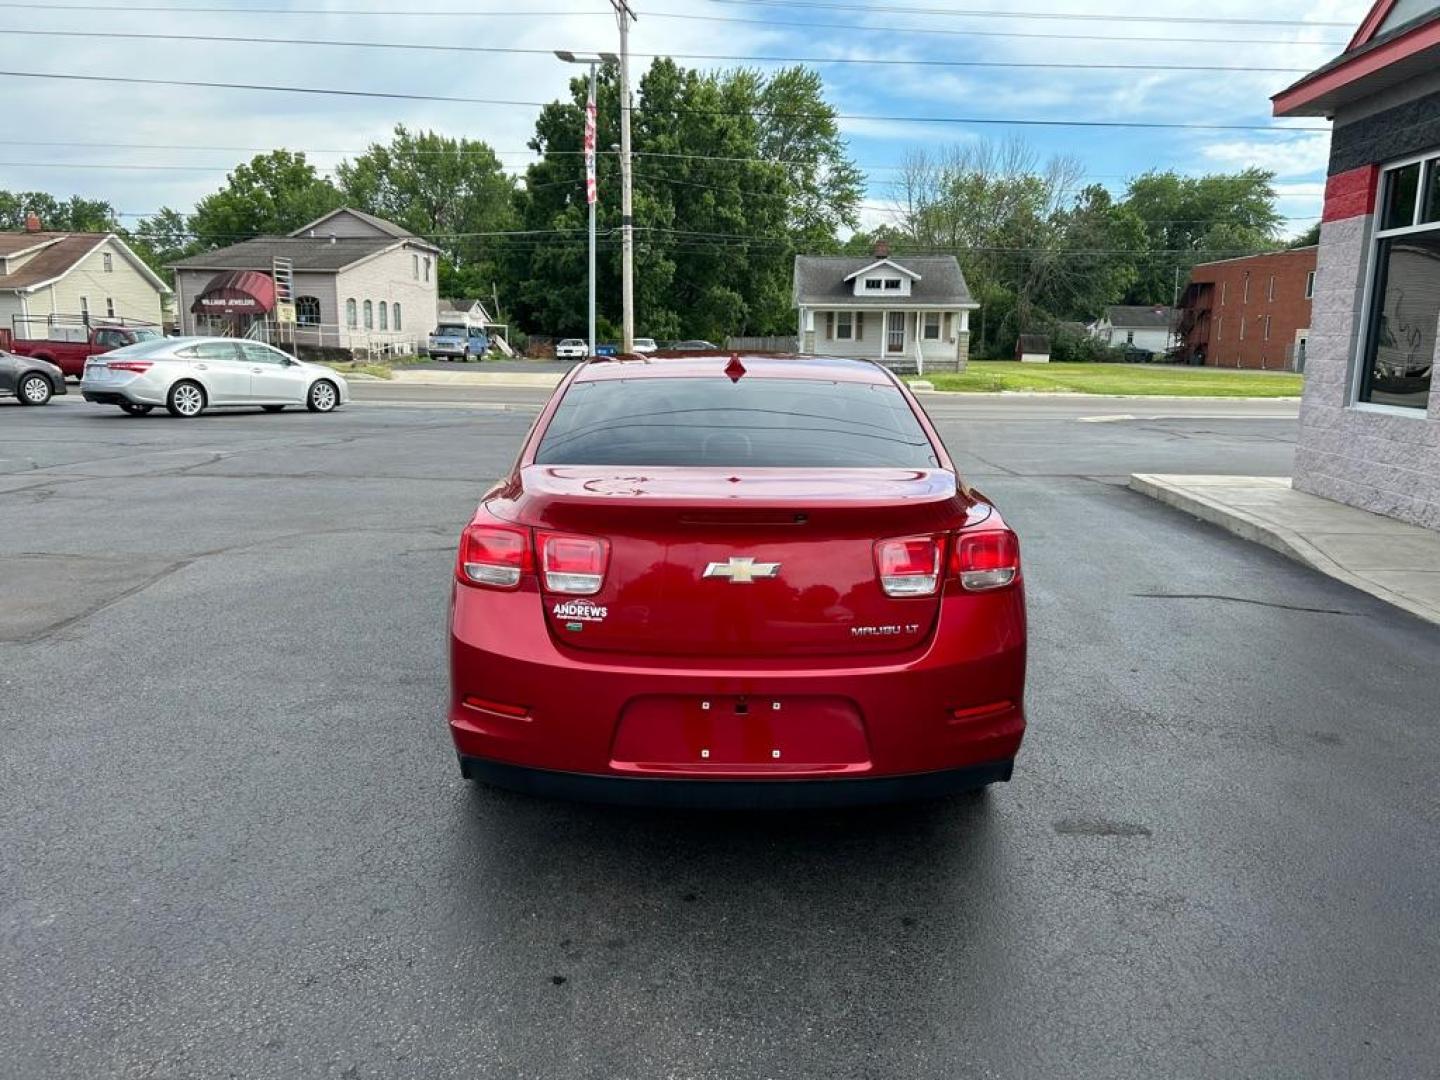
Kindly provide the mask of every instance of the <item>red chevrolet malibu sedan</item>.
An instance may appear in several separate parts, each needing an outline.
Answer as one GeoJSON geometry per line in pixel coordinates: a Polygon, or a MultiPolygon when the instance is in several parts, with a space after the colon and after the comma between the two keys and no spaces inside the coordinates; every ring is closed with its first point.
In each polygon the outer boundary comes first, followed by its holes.
{"type": "Polygon", "coordinates": [[[692,806],[790,806],[877,802],[933,795],[1009,779],[1023,733],[1026,621],[1017,538],[988,499],[963,481],[923,410],[900,380],[874,363],[843,358],[712,357],[591,361],[572,370],[539,416],[511,472],[485,495],[460,541],[453,586],[449,723],[464,777],[537,793],[607,801],[692,806]]]}

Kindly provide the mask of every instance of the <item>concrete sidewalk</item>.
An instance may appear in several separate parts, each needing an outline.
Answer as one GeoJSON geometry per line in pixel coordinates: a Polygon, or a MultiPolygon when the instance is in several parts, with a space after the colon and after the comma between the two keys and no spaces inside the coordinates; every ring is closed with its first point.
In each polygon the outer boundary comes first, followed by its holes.
{"type": "Polygon", "coordinates": [[[1129,487],[1288,556],[1422,618],[1440,625],[1440,533],[1294,490],[1288,477],[1132,474],[1129,487]]]}

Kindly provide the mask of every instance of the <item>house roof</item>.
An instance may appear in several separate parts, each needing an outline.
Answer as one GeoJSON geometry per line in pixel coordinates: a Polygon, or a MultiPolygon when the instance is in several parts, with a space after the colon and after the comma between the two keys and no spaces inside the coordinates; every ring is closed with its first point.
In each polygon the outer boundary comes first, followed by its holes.
{"type": "Polygon", "coordinates": [[[205,269],[209,270],[252,269],[269,271],[275,257],[290,258],[296,272],[337,272],[365,259],[395,247],[416,241],[377,236],[373,237],[324,239],[304,237],[261,237],[185,258],[170,265],[177,270],[205,269]]]}
{"type": "Polygon", "coordinates": [[[38,232],[18,231],[20,232],[0,232],[0,258],[12,256],[67,237],[69,233],[44,231],[38,232]]]}
{"type": "Polygon", "coordinates": [[[396,239],[413,238],[414,234],[395,223],[350,207],[339,207],[289,234],[292,237],[306,237],[310,230],[319,228],[326,222],[339,215],[346,214],[354,217],[375,228],[378,232],[396,239]]]}
{"type": "Polygon", "coordinates": [[[884,260],[916,276],[908,296],[882,295],[856,295],[851,281],[856,273],[877,263],[875,256],[801,256],[795,258],[793,289],[794,302],[798,305],[812,306],[830,303],[853,307],[873,307],[877,308],[934,305],[968,306],[974,302],[955,256],[897,256],[884,260]]]}
{"type": "Polygon", "coordinates": [[[1112,326],[1133,329],[1169,329],[1173,321],[1173,310],[1167,306],[1147,306],[1113,305],[1105,308],[1105,316],[1112,326]]]}
{"type": "Polygon", "coordinates": [[[86,257],[107,242],[114,244],[118,252],[138,270],[159,292],[168,293],[170,288],[123,242],[112,233],[9,232],[0,234],[0,256],[13,256],[35,248],[41,249],[10,274],[0,273],[0,290],[24,290],[36,288],[65,277],[86,257]]]}
{"type": "Polygon", "coordinates": [[[1435,0],[1377,0],[1344,52],[1272,97],[1273,113],[1278,116],[1323,116],[1333,114],[1336,108],[1376,93],[1418,75],[1432,72],[1440,62],[1440,3],[1435,0]]]}
{"type": "Polygon", "coordinates": [[[847,274],[844,280],[849,281],[865,273],[883,266],[892,267],[897,271],[916,280],[920,279],[923,275],[887,257],[878,259],[847,274]]]}

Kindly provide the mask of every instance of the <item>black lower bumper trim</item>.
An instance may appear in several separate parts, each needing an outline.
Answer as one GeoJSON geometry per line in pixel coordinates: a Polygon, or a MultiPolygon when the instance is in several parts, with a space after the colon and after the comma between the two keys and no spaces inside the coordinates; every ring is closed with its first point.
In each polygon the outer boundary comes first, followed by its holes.
{"type": "Polygon", "coordinates": [[[708,780],[647,778],[564,772],[530,768],[462,755],[459,759],[461,771],[466,778],[541,797],[624,805],[719,809],[778,809],[870,805],[933,798],[1010,780],[1013,769],[1012,759],[938,772],[859,778],[780,780],[708,780]]]}
{"type": "Polygon", "coordinates": [[[87,402],[103,404],[121,405],[130,403],[130,399],[119,393],[98,391],[82,391],[82,396],[87,402]]]}

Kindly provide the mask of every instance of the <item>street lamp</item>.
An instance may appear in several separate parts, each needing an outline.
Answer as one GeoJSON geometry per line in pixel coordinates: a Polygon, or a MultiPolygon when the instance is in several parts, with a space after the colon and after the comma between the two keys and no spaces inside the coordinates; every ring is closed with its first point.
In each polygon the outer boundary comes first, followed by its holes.
{"type": "Polygon", "coordinates": [[[568,50],[555,50],[554,55],[563,62],[589,65],[589,86],[586,109],[585,150],[586,184],[588,208],[588,236],[589,240],[588,263],[588,354],[592,359],[596,354],[596,207],[598,196],[598,180],[596,168],[596,100],[597,68],[600,63],[617,63],[618,59],[613,53],[579,53],[568,50]]]}

